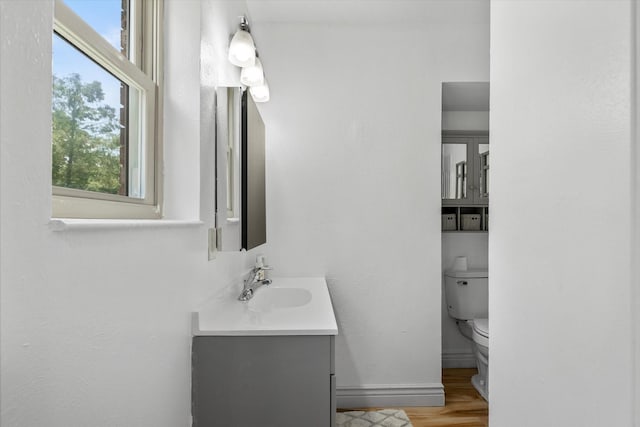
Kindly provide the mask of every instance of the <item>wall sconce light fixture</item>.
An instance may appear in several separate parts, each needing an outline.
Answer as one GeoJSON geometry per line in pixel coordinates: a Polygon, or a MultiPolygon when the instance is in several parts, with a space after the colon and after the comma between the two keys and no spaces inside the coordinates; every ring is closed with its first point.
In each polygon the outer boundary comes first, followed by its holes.
{"type": "Polygon", "coordinates": [[[240,79],[243,85],[251,87],[260,85],[264,83],[264,73],[263,69],[262,64],[259,58],[255,58],[255,64],[242,68],[240,79]]]}
{"type": "Polygon", "coordinates": [[[246,67],[254,65],[256,57],[256,51],[254,42],[249,30],[248,24],[245,17],[241,17],[240,28],[238,29],[233,37],[229,47],[228,59],[233,64],[240,67],[246,67]]]}
{"type": "Polygon", "coordinates": [[[270,93],[268,84],[267,84],[266,79],[263,84],[250,87],[249,91],[253,98],[255,102],[265,102],[269,101],[270,97],[270,93]]]}
{"type": "Polygon", "coordinates": [[[241,16],[240,21],[239,28],[234,35],[230,44],[228,58],[232,64],[242,68],[240,78],[242,84],[248,87],[255,102],[266,102],[270,99],[269,88],[265,79],[265,75],[262,63],[258,57],[254,41],[250,33],[248,22],[245,16],[241,16]]]}

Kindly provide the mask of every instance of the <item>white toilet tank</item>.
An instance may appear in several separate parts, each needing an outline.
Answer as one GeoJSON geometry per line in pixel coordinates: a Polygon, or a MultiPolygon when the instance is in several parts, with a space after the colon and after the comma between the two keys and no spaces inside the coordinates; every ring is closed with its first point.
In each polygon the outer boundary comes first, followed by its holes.
{"type": "Polygon", "coordinates": [[[455,271],[449,270],[445,271],[445,298],[449,315],[455,319],[464,320],[470,320],[476,318],[488,318],[488,270],[470,269],[465,271],[455,271]]]}

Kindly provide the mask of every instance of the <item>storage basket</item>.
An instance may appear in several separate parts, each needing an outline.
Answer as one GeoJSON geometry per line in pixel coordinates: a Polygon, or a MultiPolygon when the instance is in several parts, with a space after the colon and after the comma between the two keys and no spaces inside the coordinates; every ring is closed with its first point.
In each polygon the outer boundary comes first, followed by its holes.
{"type": "Polygon", "coordinates": [[[454,231],[457,229],[456,224],[456,214],[442,214],[442,231],[454,231]]]}
{"type": "Polygon", "coordinates": [[[471,231],[481,231],[481,214],[461,214],[461,226],[462,230],[471,231]]]}

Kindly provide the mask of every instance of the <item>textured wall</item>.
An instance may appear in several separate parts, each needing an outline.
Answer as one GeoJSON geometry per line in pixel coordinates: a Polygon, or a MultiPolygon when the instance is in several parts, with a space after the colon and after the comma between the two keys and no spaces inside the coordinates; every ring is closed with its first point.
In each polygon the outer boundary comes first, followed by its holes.
{"type": "MultiPolygon", "coordinates": [[[[273,98],[262,110],[267,128],[267,171],[269,256],[278,273],[291,276],[316,274],[327,275],[341,332],[336,341],[338,388],[393,387],[409,385],[428,388],[440,383],[441,339],[440,136],[441,132],[441,81],[488,81],[488,19],[487,8],[474,7],[479,22],[471,23],[456,13],[446,21],[405,26],[400,23],[370,24],[355,22],[324,23],[262,22],[254,15],[254,31],[270,77],[273,98]]],[[[452,10],[460,12],[465,6],[463,2],[449,3],[452,10]]],[[[425,12],[444,3],[424,2],[425,12]]]]}
{"type": "Polygon", "coordinates": [[[491,5],[491,135],[492,181],[489,251],[491,332],[490,419],[491,427],[576,426],[631,426],[632,355],[631,348],[630,281],[631,221],[631,140],[632,1],[494,1],[491,5]]]}
{"type": "MultiPolygon", "coordinates": [[[[174,218],[198,218],[198,208],[203,207],[205,225],[182,228],[171,227],[53,232],[48,225],[51,200],[50,156],[51,132],[50,120],[52,1],[0,1],[0,185],[1,273],[0,278],[0,333],[3,341],[0,350],[0,423],[4,426],[160,426],[173,427],[190,425],[190,311],[211,293],[237,280],[254,254],[227,253],[208,263],[206,226],[212,224],[213,186],[208,173],[200,186],[199,152],[211,152],[211,138],[199,145],[200,1],[166,1],[166,45],[165,162],[168,214],[174,218]]],[[[227,38],[230,27],[218,27],[222,38],[227,38]]],[[[233,3],[242,9],[244,2],[233,3]]]]}

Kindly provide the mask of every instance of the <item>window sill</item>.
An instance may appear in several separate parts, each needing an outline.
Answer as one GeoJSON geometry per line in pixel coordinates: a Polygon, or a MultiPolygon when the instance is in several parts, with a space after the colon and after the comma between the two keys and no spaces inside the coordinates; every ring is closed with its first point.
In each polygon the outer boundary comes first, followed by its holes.
{"type": "Polygon", "coordinates": [[[64,231],[87,230],[128,229],[165,228],[180,228],[201,226],[205,222],[198,220],[149,220],[93,219],[52,218],[49,222],[50,229],[57,232],[64,231]]]}

